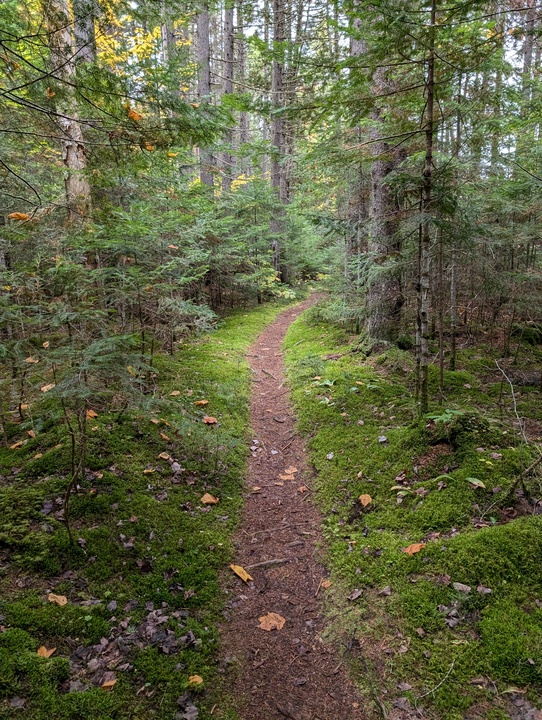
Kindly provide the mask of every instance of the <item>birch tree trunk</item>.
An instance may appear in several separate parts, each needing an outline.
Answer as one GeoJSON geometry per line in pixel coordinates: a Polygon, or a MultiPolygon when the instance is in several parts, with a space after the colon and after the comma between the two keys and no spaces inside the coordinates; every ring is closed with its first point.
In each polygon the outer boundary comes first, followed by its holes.
{"type": "Polygon", "coordinates": [[[91,189],[85,174],[87,163],[87,155],[75,92],[76,70],[75,60],[76,56],[75,42],[69,0],[46,0],[43,4],[44,16],[47,24],[52,74],[60,84],[56,106],[57,117],[55,119],[60,127],[62,134],[61,146],[62,150],[62,160],[66,169],[65,182],[66,201],[69,220],[82,219],[90,215],[91,205],[91,189]]]}

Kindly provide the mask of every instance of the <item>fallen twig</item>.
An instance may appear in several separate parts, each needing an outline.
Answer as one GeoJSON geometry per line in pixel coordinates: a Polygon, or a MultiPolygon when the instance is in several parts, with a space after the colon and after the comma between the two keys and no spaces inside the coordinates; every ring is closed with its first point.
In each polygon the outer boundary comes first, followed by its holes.
{"type": "Polygon", "coordinates": [[[278,559],[273,559],[256,563],[251,565],[246,565],[245,568],[250,569],[263,568],[285,564],[290,562],[290,559],[284,558],[276,558],[278,559]]]}
{"type": "Polygon", "coordinates": [[[455,664],[455,660],[453,660],[446,674],[438,684],[432,689],[415,699],[415,706],[419,700],[431,694],[434,694],[444,683],[450,675],[453,669],[455,664]]]}

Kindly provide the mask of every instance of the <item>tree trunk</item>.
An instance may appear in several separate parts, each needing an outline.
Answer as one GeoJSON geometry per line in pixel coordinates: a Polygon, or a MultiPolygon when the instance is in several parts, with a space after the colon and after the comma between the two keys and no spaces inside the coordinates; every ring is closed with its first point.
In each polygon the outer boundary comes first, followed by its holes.
{"type": "MultiPolygon", "coordinates": [[[[234,50],[234,10],[233,6],[227,4],[224,10],[223,55],[223,92],[225,95],[233,93],[234,50]]],[[[222,186],[223,190],[228,191],[231,189],[231,183],[234,172],[234,158],[229,148],[223,154],[223,173],[222,186]]],[[[233,140],[233,134],[230,128],[225,133],[224,138],[225,142],[231,147],[233,140]]]]}
{"type": "Polygon", "coordinates": [[[100,13],[96,0],[73,0],[75,47],[77,52],[76,59],[76,63],[83,62],[90,63],[96,61],[96,43],[94,22],[100,13]]]}
{"type": "Polygon", "coordinates": [[[420,413],[425,414],[428,410],[429,399],[428,390],[429,336],[429,306],[430,272],[431,221],[433,153],[434,133],[434,94],[436,6],[437,0],[432,0],[429,34],[426,82],[425,137],[425,156],[423,174],[422,207],[422,227],[420,237],[419,305],[420,321],[420,413]]]}
{"type": "Polygon", "coordinates": [[[87,156],[74,88],[76,77],[75,54],[75,41],[68,0],[46,0],[43,5],[49,36],[50,60],[53,74],[63,86],[58,94],[60,98],[56,105],[56,120],[62,132],[61,146],[63,163],[66,168],[65,187],[68,217],[70,221],[87,217],[91,209],[91,189],[85,174],[87,163],[87,156]]]}
{"type": "MultiPolygon", "coordinates": [[[[208,4],[206,1],[201,7],[200,11],[197,16],[197,33],[196,58],[198,65],[198,95],[201,100],[209,101],[211,92],[210,59],[210,47],[209,32],[210,28],[208,4]]],[[[200,164],[200,179],[203,184],[212,187],[214,184],[213,174],[209,171],[212,165],[212,155],[208,152],[200,148],[199,152],[200,164]]]]}
{"type": "MultiPolygon", "coordinates": [[[[271,124],[271,141],[272,145],[271,170],[271,185],[275,190],[281,203],[286,205],[287,199],[287,190],[283,160],[284,148],[284,122],[282,116],[276,112],[281,109],[283,104],[284,88],[283,42],[284,38],[284,9],[283,0],[273,0],[273,47],[274,53],[272,69],[272,83],[271,87],[272,105],[274,112],[271,124]]],[[[277,212],[271,221],[271,230],[275,237],[272,244],[272,261],[276,272],[280,271],[280,236],[284,226],[284,212],[277,212]]]]}

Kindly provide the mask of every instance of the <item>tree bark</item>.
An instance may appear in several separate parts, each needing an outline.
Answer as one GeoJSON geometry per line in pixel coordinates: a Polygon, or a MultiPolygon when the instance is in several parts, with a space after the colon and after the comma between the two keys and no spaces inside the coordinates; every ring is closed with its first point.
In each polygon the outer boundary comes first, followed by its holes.
{"type": "MultiPolygon", "coordinates": [[[[210,59],[210,38],[209,34],[210,26],[210,22],[208,6],[207,0],[201,7],[196,19],[197,29],[196,58],[198,65],[198,95],[201,101],[209,101],[211,92],[210,59]]],[[[200,168],[200,181],[205,185],[213,187],[214,183],[213,175],[210,170],[212,163],[212,155],[207,151],[199,148],[200,168]]]]}
{"type": "MultiPolygon", "coordinates": [[[[232,5],[226,4],[224,11],[223,50],[223,92],[225,95],[233,93],[234,55],[234,9],[232,5]]],[[[223,173],[222,186],[223,190],[228,191],[231,189],[231,183],[234,172],[234,157],[228,148],[223,154],[223,173]]],[[[233,133],[229,128],[224,135],[224,140],[231,147],[233,140],[233,133]]]]}
{"type": "Polygon", "coordinates": [[[66,201],[69,221],[86,218],[90,214],[91,206],[91,188],[85,174],[87,163],[87,156],[81,123],[79,119],[78,107],[75,94],[76,66],[75,62],[76,54],[75,41],[68,0],[45,0],[43,7],[49,35],[50,60],[53,75],[57,78],[61,86],[58,93],[59,99],[56,104],[57,122],[62,132],[61,146],[62,150],[62,160],[66,169],[65,184],[66,201]]]}

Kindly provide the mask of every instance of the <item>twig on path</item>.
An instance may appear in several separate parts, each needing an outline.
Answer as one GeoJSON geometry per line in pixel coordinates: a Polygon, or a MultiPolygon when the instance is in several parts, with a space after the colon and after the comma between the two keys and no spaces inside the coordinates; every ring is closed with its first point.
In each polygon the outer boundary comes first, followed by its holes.
{"type": "Polygon", "coordinates": [[[289,563],[291,560],[287,558],[279,558],[275,559],[271,559],[266,561],[262,561],[251,565],[245,565],[245,569],[249,569],[264,568],[273,566],[277,566],[289,563]]]}
{"type": "Polygon", "coordinates": [[[282,452],[290,446],[296,437],[296,435],[293,435],[287,444],[283,446],[280,450],[282,452]]]}
{"type": "Polygon", "coordinates": [[[323,578],[321,578],[316,591],[314,597],[317,597],[321,588],[323,580],[323,578]]]}
{"type": "Polygon", "coordinates": [[[416,698],[415,702],[415,706],[419,700],[431,694],[434,694],[444,683],[450,675],[454,667],[455,663],[455,658],[451,664],[446,674],[440,682],[432,689],[416,698]]]}
{"type": "Polygon", "coordinates": [[[274,379],[278,381],[278,378],[277,378],[270,372],[262,368],[262,372],[268,375],[274,379]]]}

